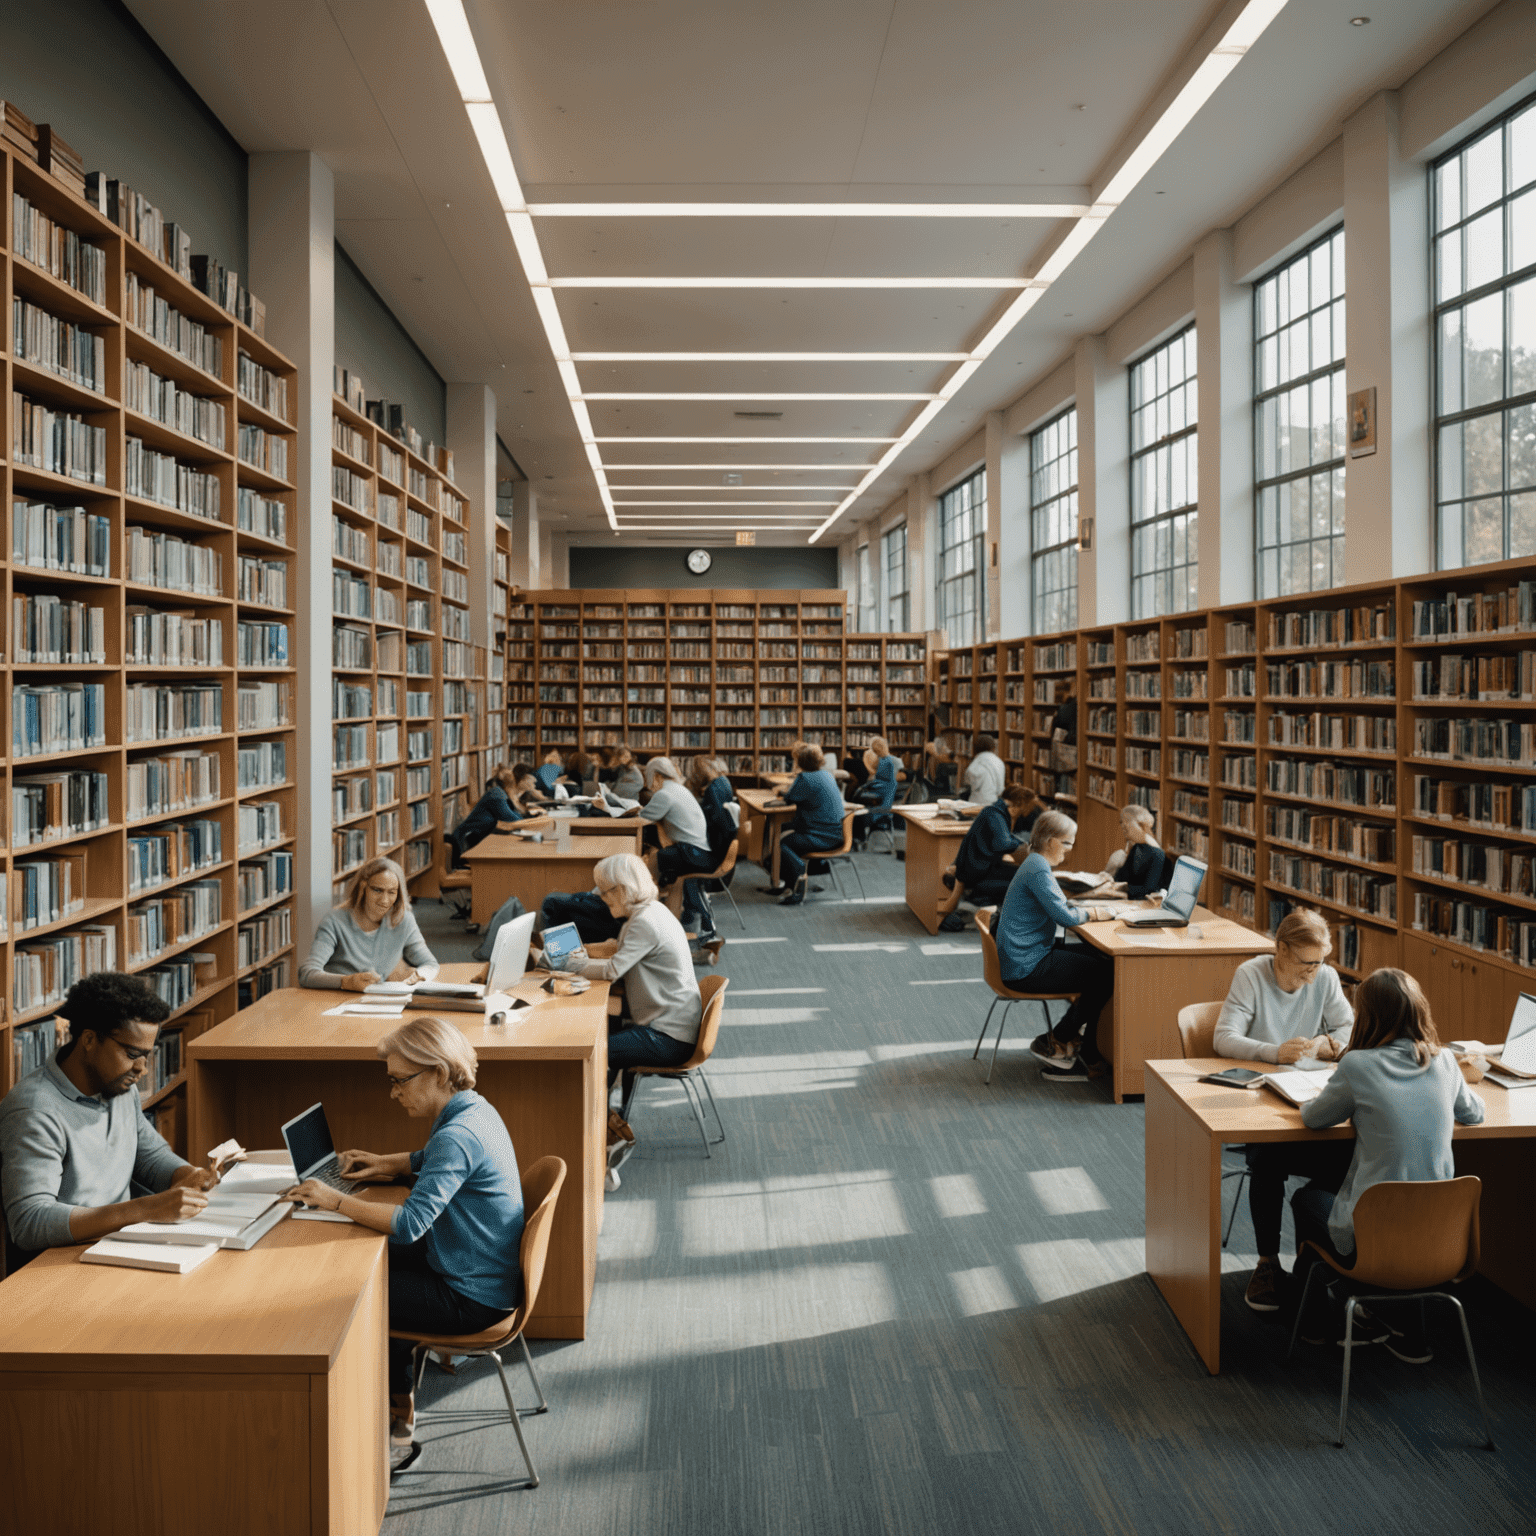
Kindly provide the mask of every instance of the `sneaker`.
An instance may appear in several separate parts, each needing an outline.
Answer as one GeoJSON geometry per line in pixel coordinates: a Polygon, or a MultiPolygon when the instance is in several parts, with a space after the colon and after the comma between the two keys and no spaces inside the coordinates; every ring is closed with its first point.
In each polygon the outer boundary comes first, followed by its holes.
{"type": "Polygon", "coordinates": [[[803,880],[778,901],[781,906],[793,906],[803,904],[805,897],[805,884],[803,880]]]}
{"type": "Polygon", "coordinates": [[[1083,1057],[1087,1077],[1091,1080],[1101,1080],[1107,1078],[1110,1074],[1110,1063],[1104,1058],[1100,1057],[1090,1062],[1083,1057]]]}
{"type": "Polygon", "coordinates": [[[414,1442],[414,1423],[392,1416],[390,1422],[390,1446],[392,1451],[408,1449],[414,1442]]]}
{"type": "Polygon", "coordinates": [[[610,1192],[618,1190],[621,1184],[620,1174],[616,1168],[610,1168],[605,1175],[604,1185],[605,1191],[610,1192]]]}
{"type": "Polygon", "coordinates": [[[632,1138],[629,1142],[621,1140],[610,1144],[607,1150],[607,1165],[610,1171],[618,1170],[634,1151],[636,1144],[632,1138]]]}
{"type": "Polygon", "coordinates": [[[608,1133],[607,1138],[610,1147],[617,1141],[632,1142],[636,1139],[633,1130],[617,1109],[610,1109],[607,1128],[608,1133]]]}
{"type": "Polygon", "coordinates": [[[1076,1058],[1076,1043],[1058,1040],[1048,1032],[1035,1038],[1031,1043],[1029,1049],[1030,1053],[1045,1066],[1059,1069],[1072,1063],[1076,1058]]]}
{"type": "Polygon", "coordinates": [[[1043,1066],[1040,1074],[1043,1080],[1054,1083],[1090,1082],[1090,1074],[1086,1063],[1079,1059],[1074,1058],[1069,1066],[1043,1066]]]}
{"type": "Polygon", "coordinates": [[[1425,1334],[1415,1329],[1405,1333],[1394,1333],[1384,1341],[1387,1349],[1397,1358],[1406,1363],[1417,1365],[1430,1363],[1433,1358],[1433,1351],[1425,1334]]]}
{"type": "Polygon", "coordinates": [[[769,885],[763,889],[763,894],[771,896],[782,896],[787,893],[791,889],[789,885],[785,883],[781,883],[776,885],[769,885]]]}
{"type": "Polygon", "coordinates": [[[948,933],[963,932],[971,926],[969,921],[958,912],[947,914],[939,925],[939,931],[948,933]]]}
{"type": "Polygon", "coordinates": [[[1256,1312],[1267,1313],[1278,1312],[1280,1305],[1279,1286],[1284,1273],[1277,1261],[1261,1258],[1247,1286],[1244,1299],[1248,1307],[1256,1312]]]}
{"type": "Polygon", "coordinates": [[[411,1441],[405,1447],[397,1447],[392,1443],[390,1449],[390,1469],[392,1478],[406,1472],[419,1465],[422,1449],[420,1442],[411,1441]]]}
{"type": "Polygon", "coordinates": [[[715,937],[701,944],[699,948],[699,953],[695,957],[696,962],[711,966],[717,963],[724,944],[723,938],[715,937]]]}
{"type": "MultiPolygon", "coordinates": [[[[1385,1343],[1394,1338],[1394,1331],[1361,1304],[1355,1308],[1353,1330],[1353,1345],[1358,1346],[1385,1343]]],[[[1339,1319],[1338,1344],[1342,1347],[1344,1343],[1344,1332],[1343,1319],[1339,1319]]]]}

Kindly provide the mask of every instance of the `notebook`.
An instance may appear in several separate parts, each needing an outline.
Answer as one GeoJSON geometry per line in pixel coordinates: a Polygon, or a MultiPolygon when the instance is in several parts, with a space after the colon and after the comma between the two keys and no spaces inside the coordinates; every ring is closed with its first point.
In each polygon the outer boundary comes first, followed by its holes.
{"type": "Polygon", "coordinates": [[[113,1240],[129,1243],[181,1246],[209,1242],[233,1249],[247,1250],[288,1215],[290,1207],[274,1194],[232,1191],[221,1186],[210,1193],[208,1206],[196,1216],[177,1222],[139,1222],[120,1229],[113,1240]]]}
{"type": "Polygon", "coordinates": [[[1315,1098],[1322,1092],[1332,1074],[1333,1067],[1264,1074],[1264,1086],[1269,1087],[1290,1103],[1298,1107],[1315,1098]]]}
{"type": "Polygon", "coordinates": [[[82,1254],[81,1262],[186,1275],[203,1264],[219,1250],[219,1244],[212,1241],[198,1244],[140,1243],[109,1238],[99,1241],[82,1254]]]}

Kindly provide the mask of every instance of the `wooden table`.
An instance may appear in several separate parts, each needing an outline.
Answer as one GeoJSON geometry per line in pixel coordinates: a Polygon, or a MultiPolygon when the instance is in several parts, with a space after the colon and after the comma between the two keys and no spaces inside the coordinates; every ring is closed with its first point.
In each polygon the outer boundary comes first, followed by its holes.
{"type": "Polygon", "coordinates": [[[929,806],[895,807],[893,812],[906,823],[905,886],[907,904],[930,934],[937,934],[940,922],[938,904],[948,893],[942,879],[944,873],[954,861],[970,822],[929,806]]]}
{"type": "Polygon", "coordinates": [[[639,852],[639,834],[631,830],[614,835],[578,834],[562,844],[546,829],[544,842],[535,843],[511,834],[491,834],[463,855],[471,870],[472,921],[484,927],[508,898],[518,896],[527,911],[537,911],[545,897],[554,892],[580,893],[592,889],[594,865],[610,855],[639,852]]]}
{"type": "MultiPolygon", "coordinates": [[[[323,1017],[326,1011],[356,994],[326,990],[286,989],[268,995],[189,1044],[189,1147],[195,1161],[230,1135],[249,1147],[280,1145],[280,1125],[318,1100],[323,1103],[337,1147],[385,1151],[417,1150],[424,1145],[431,1125],[405,1116],[390,1098],[375,1043],[401,1021],[367,1016],[323,1017]]],[[[478,1015],[446,1011],[441,1017],[462,1027],[479,1055],[477,1089],[503,1115],[522,1168],[549,1154],[567,1162],[568,1177],[554,1220],[544,1284],[528,1330],[535,1337],[583,1338],[593,1285],[606,1167],[607,984],[596,983],[581,996],[546,998],[513,1029],[490,1030],[478,1015]]],[[[443,980],[466,980],[484,973],[483,965],[446,965],[443,980]]],[[[538,981],[525,981],[516,991],[532,996],[538,981]]]]}
{"type": "MultiPolygon", "coordinates": [[[[1146,1061],[1145,1169],[1146,1187],[1146,1268],[1210,1372],[1216,1375],[1220,1366],[1221,1167],[1223,1146],[1262,1142],[1354,1139],[1353,1125],[1309,1132],[1297,1111],[1268,1089],[1257,1092],[1198,1083],[1200,1075],[1243,1063],[1212,1059],[1146,1061]]],[[[1536,1171],[1536,1093],[1477,1086],[1487,1114],[1482,1126],[1455,1128],[1453,1144],[1457,1174],[1472,1174],[1482,1179],[1480,1271],[1528,1307],[1536,1306],[1536,1247],[1529,1218],[1530,1191],[1536,1171]]]]}
{"type": "MultiPolygon", "coordinates": [[[[220,1251],[187,1276],[82,1264],[83,1246],[49,1250],[0,1285],[0,1465],[7,1531],[70,1536],[378,1536],[388,1497],[387,1398],[387,1266],[384,1237],[359,1226],[287,1220],[248,1252],[220,1251]],[[85,1446],[110,1451],[111,1473],[82,1475],[80,1457],[85,1446]]],[[[398,1201],[404,1191],[378,1189],[369,1198],[398,1201]]]]}
{"type": "MultiPolygon", "coordinates": [[[[771,886],[779,885],[779,841],[783,824],[794,817],[797,808],[793,805],[770,807],[769,803],[779,798],[777,790],[746,787],[738,790],[737,797],[743,811],[739,831],[743,844],[743,855],[748,861],[760,863],[766,858],[770,861],[771,886]]],[[[785,783],[791,782],[785,775],[785,783]]]]}
{"type": "MultiPolygon", "coordinates": [[[[1145,1061],[1171,1058],[1182,1052],[1176,1017],[1188,1003],[1224,1000],[1237,967],[1253,956],[1273,952],[1272,939],[1196,906],[1190,928],[1136,930],[1118,919],[1084,925],[1073,931],[1116,961],[1114,993],[1099,1022],[1098,1049],[1111,1063],[1114,1102],[1145,1093],[1145,1061]]],[[[1076,904],[1093,904],[1089,898],[1067,898],[1076,904]]]]}

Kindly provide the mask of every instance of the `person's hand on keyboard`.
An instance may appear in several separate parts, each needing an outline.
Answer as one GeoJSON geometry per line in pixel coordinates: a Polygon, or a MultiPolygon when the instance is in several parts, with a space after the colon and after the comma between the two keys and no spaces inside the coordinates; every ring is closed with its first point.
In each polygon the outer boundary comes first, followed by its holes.
{"type": "Polygon", "coordinates": [[[400,1173],[409,1171],[409,1154],[400,1155],[378,1154],[362,1150],[353,1149],[342,1152],[339,1156],[340,1172],[344,1178],[359,1181],[386,1181],[400,1173]],[[402,1160],[405,1165],[403,1169],[397,1166],[402,1160]]]}
{"type": "Polygon", "coordinates": [[[339,1191],[316,1179],[308,1179],[284,1192],[279,1198],[292,1201],[300,1205],[330,1211],[338,1210],[342,1197],[339,1191]]]}

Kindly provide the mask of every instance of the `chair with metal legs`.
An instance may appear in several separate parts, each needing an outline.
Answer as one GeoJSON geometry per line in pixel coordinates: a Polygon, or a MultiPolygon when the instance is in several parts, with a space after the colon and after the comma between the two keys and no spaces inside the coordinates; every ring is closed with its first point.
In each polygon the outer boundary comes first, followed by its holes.
{"type": "MultiPolygon", "coordinates": [[[[702,978],[699,984],[703,1007],[699,1036],[693,1053],[683,1064],[672,1068],[643,1066],[625,1069],[635,1077],[637,1089],[639,1078],[655,1076],[673,1079],[681,1082],[701,1135],[706,1157],[712,1157],[710,1147],[726,1140],[722,1120],[704,1069],[716,1045],[723,1011],[724,994],[730,979],[717,974],[702,978]],[[707,1128],[697,1087],[702,1083],[720,1133],[718,1137],[712,1137],[707,1128]]],[[[625,1111],[632,1107],[633,1097],[625,1111]]]]}
{"type": "Polygon", "coordinates": [[[1439,1287],[1464,1281],[1476,1270],[1479,1258],[1479,1210],[1481,1183],[1477,1177],[1466,1176],[1442,1181],[1384,1182],[1368,1187],[1353,1209],[1356,1263],[1346,1270],[1333,1256],[1309,1240],[1301,1246],[1323,1261],[1310,1266],[1292,1331],[1288,1354],[1293,1352],[1315,1279],[1323,1273],[1323,1263],[1352,1283],[1353,1291],[1346,1303],[1343,1369],[1337,1445],[1343,1447],[1348,1408],[1356,1307],[1363,1301],[1382,1303],[1418,1300],[1422,1314],[1426,1299],[1444,1299],[1457,1310],[1487,1448],[1495,1449],[1466,1315],[1460,1301],[1439,1287]]]}
{"type": "Polygon", "coordinates": [[[1008,1014],[1016,1001],[1038,1001],[1044,1018],[1044,1032],[1049,1033],[1051,1026],[1048,1003],[1053,1000],[1076,1001],[1080,994],[1073,992],[1022,992],[1009,987],[1002,979],[997,946],[990,927],[992,915],[996,909],[988,907],[977,911],[974,921],[982,937],[985,978],[994,995],[972,1058],[977,1059],[993,1014],[999,1002],[1003,1003],[1003,1013],[999,1020],[997,1034],[984,1083],[990,1083],[1008,1014]]]}
{"type": "MultiPolygon", "coordinates": [[[[1215,1057],[1214,1030],[1224,1003],[1218,1001],[1185,1005],[1179,1012],[1178,1023],[1184,1059],[1215,1057]]],[[[1244,1185],[1249,1176],[1246,1160],[1240,1163],[1229,1163],[1223,1160],[1221,1181],[1238,1180],[1233,1205],[1227,1219],[1222,1239],[1222,1248],[1227,1246],[1241,1201],[1244,1185]]]]}
{"type": "Polygon", "coordinates": [[[832,879],[840,897],[843,893],[843,889],[837,875],[837,864],[846,864],[854,873],[862,898],[867,900],[862,882],[862,877],[852,853],[853,824],[858,809],[847,809],[843,818],[843,840],[838,848],[808,852],[804,856],[806,860],[807,877],[823,872],[813,867],[819,862],[826,866],[826,872],[832,879]]]}
{"type": "Polygon", "coordinates": [[[526,1221],[518,1249],[525,1294],[521,1305],[501,1321],[478,1333],[460,1336],[427,1334],[416,1330],[390,1330],[390,1338],[412,1340],[415,1363],[413,1383],[418,1389],[428,1352],[492,1359],[496,1367],[511,1421],[528,1473],[528,1489],[540,1483],[521,1427],[520,1418],[499,1352],[516,1342],[521,1345],[523,1357],[538,1398],[538,1407],[529,1412],[542,1415],[549,1410],[523,1332],[536,1304],[547,1257],[554,1212],[568,1167],[562,1159],[551,1156],[539,1159],[524,1172],[521,1180],[526,1221]]]}

